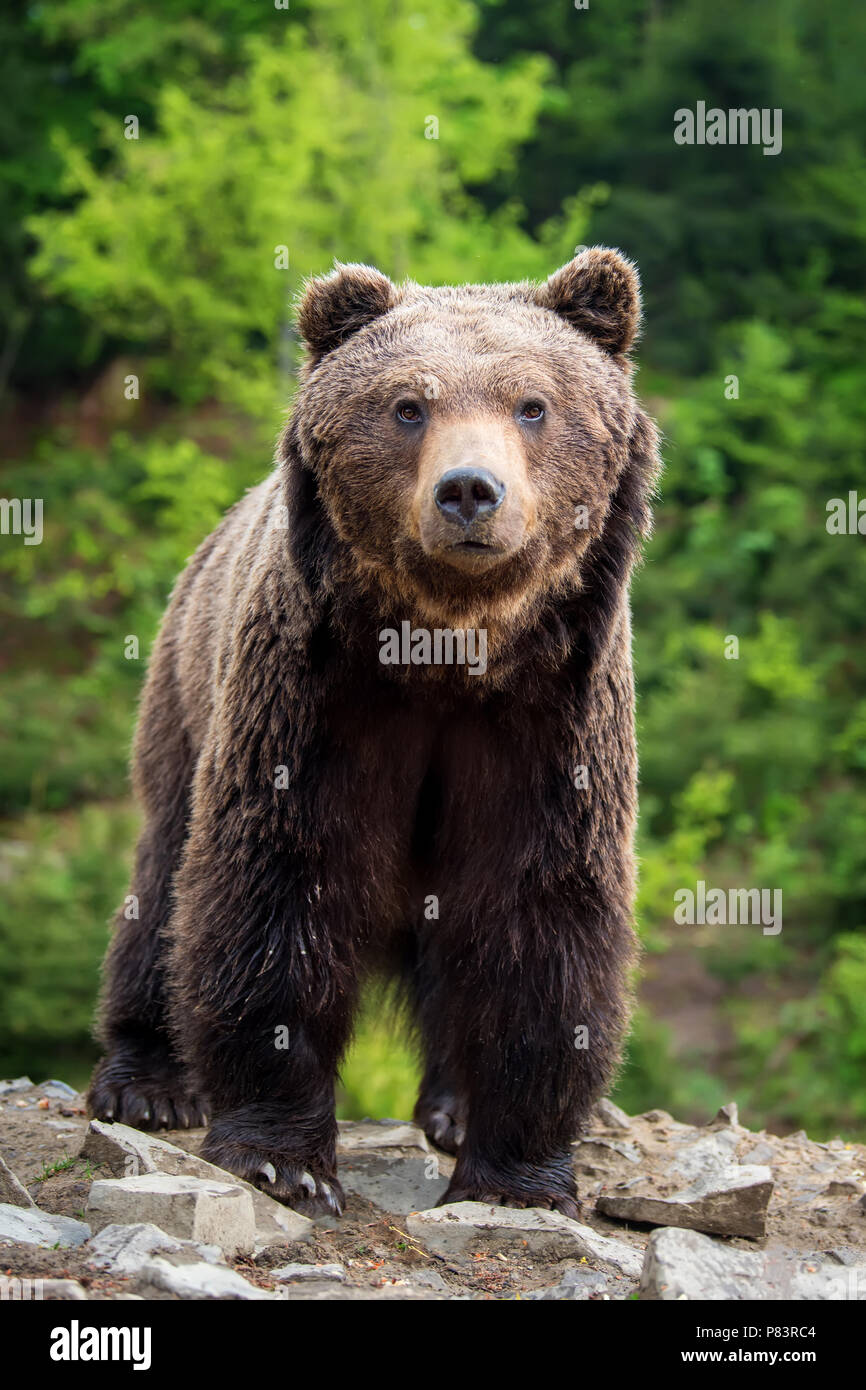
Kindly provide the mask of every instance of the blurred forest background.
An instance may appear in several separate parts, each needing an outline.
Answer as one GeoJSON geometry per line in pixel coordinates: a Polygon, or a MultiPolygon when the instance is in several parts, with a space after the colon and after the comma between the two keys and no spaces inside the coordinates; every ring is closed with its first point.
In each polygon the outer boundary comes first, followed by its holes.
{"type": "MultiPolygon", "coordinates": [[[[433,283],[546,276],[585,242],[618,245],[641,266],[647,312],[637,387],[664,427],[666,465],[654,537],[634,593],[642,776],[640,926],[646,950],[636,1026],[616,1096],[628,1109],[663,1107],[699,1120],[733,1096],[752,1125],[866,1137],[866,542],[826,532],[826,502],[861,486],[866,399],[866,11],[860,4],[769,0],[593,0],[585,11],[566,0],[292,0],[288,10],[265,0],[54,0],[4,10],[1,19],[0,383],[4,445],[1,495],[44,499],[44,543],[0,536],[2,659],[0,779],[0,1074],[85,1080],[94,1052],[88,1034],[108,919],[123,894],[137,819],[126,782],[129,739],[149,646],[176,573],[230,503],[266,473],[299,358],[289,309],[303,278],[342,258],[433,283]],[[701,879],[713,886],[782,888],[785,928],[675,926],[673,892],[701,879]],[[782,108],[784,151],[767,157],[759,146],[678,146],[673,138],[675,108],[782,108]],[[739,637],[739,660],[724,659],[727,636],[739,637]]],[[[414,1060],[370,1005],[343,1078],[342,1114],[407,1115],[413,1102],[414,1060]]]]}

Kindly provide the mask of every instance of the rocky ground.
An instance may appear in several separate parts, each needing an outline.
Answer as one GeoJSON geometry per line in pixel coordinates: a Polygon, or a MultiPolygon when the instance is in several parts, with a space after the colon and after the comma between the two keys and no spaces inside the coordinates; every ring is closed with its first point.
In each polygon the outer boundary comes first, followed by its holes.
{"type": "Polygon", "coordinates": [[[579,1222],[542,1210],[516,1211],[473,1202],[437,1208],[454,1160],[434,1150],[418,1128],[398,1120],[340,1124],[339,1167],[348,1200],[345,1216],[310,1219],[283,1207],[198,1157],[204,1130],[147,1135],[121,1126],[87,1121],[81,1096],[56,1080],[36,1085],[24,1078],[0,1083],[0,1297],[78,1300],[141,1299],[614,1299],[866,1300],[866,1147],[838,1139],[818,1144],[801,1132],[784,1138],[743,1129],[731,1104],[704,1127],[681,1124],[661,1110],[630,1118],[608,1101],[600,1103],[590,1133],[574,1146],[574,1163],[583,1209],[579,1222]]]}

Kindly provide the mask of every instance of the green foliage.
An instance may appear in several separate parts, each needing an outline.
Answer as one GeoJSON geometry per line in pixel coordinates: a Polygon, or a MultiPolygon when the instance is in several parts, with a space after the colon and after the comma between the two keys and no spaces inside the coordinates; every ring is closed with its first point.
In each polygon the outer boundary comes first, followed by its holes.
{"type": "Polygon", "coordinates": [[[6,473],[7,496],[44,496],[44,537],[41,546],[4,545],[0,553],[0,574],[8,583],[0,605],[4,625],[6,672],[0,696],[0,814],[32,806],[58,808],[80,798],[123,794],[134,707],[150,645],[175,578],[199,542],[215,526],[230,503],[267,472],[259,458],[240,457],[228,462],[208,453],[183,432],[168,439],[157,433],[140,440],[122,432],[114,435],[104,452],[74,448],[63,437],[41,441],[32,460],[6,473]],[[62,675],[61,681],[46,677],[38,663],[62,675]],[[138,654],[130,655],[130,637],[138,642],[138,654]]]}
{"type": "Polygon", "coordinates": [[[356,1026],[353,1043],[341,1069],[338,1091],[338,1117],[348,1119],[381,1118],[410,1118],[417,1098],[420,1073],[417,1057],[402,1027],[399,1015],[388,1003],[380,988],[368,989],[356,1026]]]}
{"type": "Polygon", "coordinates": [[[167,83],[158,93],[152,125],[143,126],[138,139],[127,139],[116,116],[100,120],[101,160],[59,135],[67,192],[77,198],[72,210],[44,212],[30,223],[41,244],[31,268],[51,289],[70,299],[108,334],[158,348],[148,361],[148,380],[192,400],[214,392],[255,412],[275,405],[280,348],[290,334],[288,302],[306,274],[327,269],[337,248],[341,259],[374,263],[395,275],[440,280],[542,272],[550,261],[550,243],[570,251],[583,228],[576,216],[551,222],[544,249],[518,228],[519,203],[506,201],[491,215],[484,214],[467,189],[514,162],[515,147],[531,131],[547,66],[539,57],[522,56],[502,69],[479,64],[467,47],[474,12],[463,0],[425,7],[414,0],[380,0],[359,10],[338,2],[319,5],[309,26],[288,22],[280,37],[247,37],[242,68],[223,85],[205,90],[167,83]],[[438,123],[436,138],[424,138],[431,115],[438,123]],[[363,170],[364,198],[358,198],[358,170],[363,170]]]}
{"type": "Polygon", "coordinates": [[[16,838],[6,843],[0,853],[0,995],[3,1001],[2,1069],[41,1076],[61,1074],[83,1082],[84,1065],[92,1053],[90,1031],[94,1005],[94,986],[108,939],[108,922],[124,890],[136,820],[135,813],[127,807],[93,802],[76,814],[29,816],[16,823],[16,838]]]}

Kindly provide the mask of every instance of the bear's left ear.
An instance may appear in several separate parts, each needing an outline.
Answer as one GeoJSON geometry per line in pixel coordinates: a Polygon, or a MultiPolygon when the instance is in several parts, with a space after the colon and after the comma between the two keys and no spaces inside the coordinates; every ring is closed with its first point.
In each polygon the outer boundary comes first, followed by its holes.
{"type": "Polygon", "coordinates": [[[641,315],[640,285],[636,267],[617,251],[602,246],[585,249],[536,289],[534,297],[537,303],[556,312],[612,355],[627,352],[636,337],[641,315]]]}
{"type": "Polygon", "coordinates": [[[314,278],[308,282],[299,305],[297,317],[299,332],[316,360],[331,351],[364,326],[384,314],[398,302],[398,291],[389,279],[373,267],[359,264],[337,264],[329,276],[314,278]]]}

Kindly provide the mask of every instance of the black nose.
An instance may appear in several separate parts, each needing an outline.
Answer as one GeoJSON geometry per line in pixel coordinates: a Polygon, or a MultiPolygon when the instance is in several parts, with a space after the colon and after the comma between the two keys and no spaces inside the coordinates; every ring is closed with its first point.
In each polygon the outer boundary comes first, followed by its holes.
{"type": "Polygon", "coordinates": [[[506,486],[485,468],[460,467],[447,471],[434,486],[434,498],[438,508],[446,518],[466,526],[477,520],[484,520],[502,504],[506,490],[506,486]]]}

